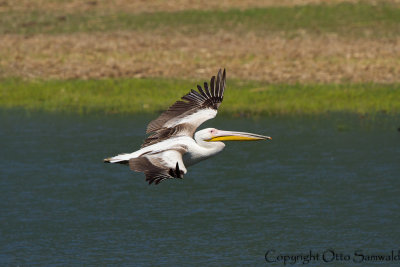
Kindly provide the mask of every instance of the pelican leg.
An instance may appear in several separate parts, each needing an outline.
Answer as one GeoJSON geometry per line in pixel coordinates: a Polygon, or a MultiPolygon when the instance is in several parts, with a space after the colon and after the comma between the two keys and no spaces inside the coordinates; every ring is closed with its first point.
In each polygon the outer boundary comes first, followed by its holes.
{"type": "Polygon", "coordinates": [[[178,162],[176,164],[175,170],[171,168],[169,171],[169,175],[175,178],[179,178],[182,179],[183,177],[184,172],[181,170],[180,170],[178,162]]]}
{"type": "Polygon", "coordinates": [[[184,177],[180,177],[183,175],[181,175],[181,171],[180,171],[178,162],[176,163],[176,167],[175,174],[176,172],[176,177],[181,179],[184,177]]]}

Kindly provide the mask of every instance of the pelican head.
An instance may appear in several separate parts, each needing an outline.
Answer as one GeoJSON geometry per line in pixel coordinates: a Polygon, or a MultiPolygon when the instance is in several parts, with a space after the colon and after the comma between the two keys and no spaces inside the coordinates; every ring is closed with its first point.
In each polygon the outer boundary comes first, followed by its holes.
{"type": "Polygon", "coordinates": [[[272,139],[271,137],[250,133],[244,132],[230,131],[220,130],[213,128],[207,128],[200,131],[198,131],[195,135],[195,139],[198,140],[209,142],[232,141],[254,141],[272,139]]]}

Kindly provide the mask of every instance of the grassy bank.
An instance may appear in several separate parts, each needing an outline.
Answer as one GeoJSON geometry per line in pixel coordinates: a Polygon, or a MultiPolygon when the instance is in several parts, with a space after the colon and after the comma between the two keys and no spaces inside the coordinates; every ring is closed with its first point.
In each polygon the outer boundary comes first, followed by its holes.
{"type": "MultiPolygon", "coordinates": [[[[86,79],[155,77],[189,79],[206,77],[222,66],[227,68],[230,78],[262,81],[277,84],[304,84],[367,83],[371,82],[389,84],[400,83],[400,7],[399,3],[384,1],[367,1],[333,4],[338,1],[308,0],[293,0],[291,6],[256,6],[256,0],[232,1],[242,6],[230,5],[231,1],[223,1],[224,8],[213,8],[201,2],[196,8],[207,7],[207,9],[197,9],[189,4],[192,0],[158,1],[131,1],[126,0],[112,1],[64,1],[44,0],[32,1],[24,0],[25,8],[19,9],[15,3],[15,9],[0,5],[0,78],[18,77],[26,79],[86,79]],[[147,6],[151,3],[160,5],[157,11],[134,8],[131,4],[147,6]],[[118,2],[118,8],[112,8],[114,2],[118,2]],[[316,3],[306,5],[295,5],[299,3],[316,3]],[[188,4],[182,8],[182,1],[188,4]]],[[[266,0],[260,2],[279,2],[266,0]]]]}
{"type": "Polygon", "coordinates": [[[369,4],[360,2],[356,4],[344,3],[333,5],[310,5],[291,7],[278,7],[254,8],[243,10],[236,9],[224,10],[187,10],[175,12],[136,13],[125,13],[121,11],[97,11],[83,12],[78,10],[74,13],[65,14],[61,11],[55,11],[47,12],[42,10],[30,11],[16,11],[2,12],[0,18],[0,34],[51,34],[124,30],[145,31],[160,29],[159,34],[168,30],[180,32],[187,34],[197,34],[203,32],[214,32],[218,30],[228,30],[241,33],[249,30],[257,32],[282,32],[290,34],[299,30],[317,34],[324,32],[336,33],[347,36],[392,37],[399,36],[400,8],[388,3],[369,4]]]}
{"type": "Polygon", "coordinates": [[[250,5],[238,0],[235,5],[225,4],[224,8],[218,7],[203,8],[204,3],[194,7],[187,0],[185,8],[180,7],[181,1],[161,2],[158,9],[136,9],[141,1],[123,1],[113,8],[109,1],[61,1],[45,0],[37,2],[24,0],[25,5],[0,5],[0,108],[20,107],[26,109],[49,111],[119,113],[152,113],[164,110],[196,84],[222,66],[227,67],[229,88],[221,112],[228,114],[318,114],[330,112],[373,113],[382,112],[394,114],[400,113],[399,47],[400,37],[400,6],[390,1],[363,1],[350,3],[324,4],[322,0],[312,4],[277,6],[257,6],[254,0],[250,5]]]}
{"type": "MultiPolygon", "coordinates": [[[[86,113],[96,112],[103,113],[123,113],[127,114],[160,112],[165,109],[184,94],[188,92],[190,88],[195,88],[196,82],[184,80],[164,79],[135,79],[73,80],[24,81],[20,79],[5,79],[0,81],[0,108],[11,108],[18,107],[31,110],[38,110],[86,113]]],[[[329,112],[345,112],[361,114],[369,113],[370,114],[382,112],[392,114],[400,114],[400,84],[388,85],[367,84],[331,85],[270,85],[258,82],[244,82],[232,80],[228,82],[224,102],[219,110],[223,113],[234,115],[270,115],[321,114],[329,112]]]]}

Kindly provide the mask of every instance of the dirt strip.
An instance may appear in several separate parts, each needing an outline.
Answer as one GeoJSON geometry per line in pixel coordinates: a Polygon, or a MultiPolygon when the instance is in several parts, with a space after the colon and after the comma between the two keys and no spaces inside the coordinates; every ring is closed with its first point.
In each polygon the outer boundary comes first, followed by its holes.
{"type": "Polygon", "coordinates": [[[376,3],[384,1],[399,5],[400,0],[242,0],[205,0],[201,1],[191,0],[172,0],[168,1],[164,0],[100,0],[36,0],[0,0],[0,11],[8,11],[12,10],[27,11],[37,10],[38,11],[61,11],[67,13],[72,13],[86,11],[100,11],[109,12],[122,11],[131,13],[152,12],[162,11],[171,12],[192,9],[199,9],[203,10],[216,9],[226,9],[237,8],[242,9],[258,7],[283,6],[291,6],[311,4],[334,4],[342,2],[359,2],[376,3]]]}
{"type": "Polygon", "coordinates": [[[286,39],[280,36],[261,37],[254,34],[240,36],[224,32],[213,35],[204,34],[196,37],[189,37],[177,34],[167,36],[141,32],[118,32],[114,33],[77,34],[69,35],[38,35],[29,37],[17,35],[0,35],[0,77],[17,76],[27,78],[55,78],[60,79],[81,78],[85,79],[111,77],[164,77],[187,78],[204,78],[205,74],[213,73],[220,67],[226,67],[229,77],[251,80],[260,80],[275,83],[294,83],[299,82],[316,83],[371,82],[387,83],[400,82],[400,38],[389,40],[345,39],[335,36],[312,37],[306,35],[292,39],[286,39]]]}

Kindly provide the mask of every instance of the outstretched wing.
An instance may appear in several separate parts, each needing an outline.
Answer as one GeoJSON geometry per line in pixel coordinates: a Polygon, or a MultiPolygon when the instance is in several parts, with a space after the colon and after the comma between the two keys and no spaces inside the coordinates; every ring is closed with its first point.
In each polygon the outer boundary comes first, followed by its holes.
{"type": "Polygon", "coordinates": [[[166,150],[146,153],[137,158],[133,158],[129,160],[129,166],[131,170],[145,173],[146,179],[151,185],[153,183],[158,184],[165,179],[178,178],[183,178],[183,176],[187,171],[185,167],[182,159],[182,155],[187,152],[187,147],[182,145],[166,150]]]}
{"type": "Polygon", "coordinates": [[[192,137],[197,128],[204,122],[215,117],[219,106],[223,100],[225,87],[226,73],[225,68],[223,72],[219,70],[217,77],[213,76],[210,81],[210,86],[205,81],[204,85],[204,89],[199,85],[197,85],[198,91],[192,89],[189,93],[184,96],[180,100],[176,102],[164,112],[156,119],[150,122],[147,128],[147,133],[152,133],[144,142],[142,148],[167,139],[173,136],[179,136],[186,135],[192,137]]]}

